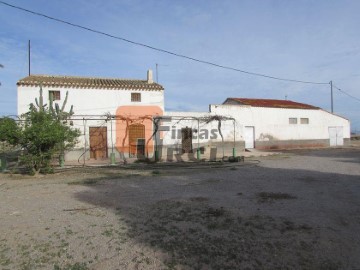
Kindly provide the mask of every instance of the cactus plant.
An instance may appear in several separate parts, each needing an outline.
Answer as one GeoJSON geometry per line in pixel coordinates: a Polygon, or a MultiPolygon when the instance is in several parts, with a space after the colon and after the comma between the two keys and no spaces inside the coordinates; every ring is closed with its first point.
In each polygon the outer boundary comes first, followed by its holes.
{"type": "Polygon", "coordinates": [[[36,108],[31,102],[30,107],[31,109],[35,109],[37,111],[44,111],[44,109],[47,105],[48,104],[44,104],[43,99],[43,93],[42,86],[40,83],[40,92],[39,99],[37,98],[35,98],[35,102],[37,107],[39,108],[37,110],[36,108]]]}
{"type": "Polygon", "coordinates": [[[60,109],[60,107],[58,103],[57,104],[56,102],[54,107],[53,97],[53,93],[50,92],[49,101],[49,107],[50,111],[54,117],[60,121],[65,121],[71,116],[74,114],[73,110],[73,106],[72,104],[69,112],[67,112],[65,111],[65,107],[67,103],[68,97],[68,92],[67,90],[65,99],[60,109]]]}

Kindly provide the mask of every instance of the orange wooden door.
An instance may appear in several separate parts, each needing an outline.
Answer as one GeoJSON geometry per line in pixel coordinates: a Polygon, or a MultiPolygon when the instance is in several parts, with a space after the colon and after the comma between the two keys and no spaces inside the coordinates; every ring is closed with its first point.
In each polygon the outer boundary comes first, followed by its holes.
{"type": "Polygon", "coordinates": [[[105,127],[91,127],[89,128],[90,142],[90,158],[99,159],[108,157],[107,136],[107,128],[105,127]]]}
{"type": "Polygon", "coordinates": [[[129,150],[130,156],[134,157],[140,155],[144,155],[145,153],[145,126],[141,124],[134,124],[129,126],[129,150]]]}

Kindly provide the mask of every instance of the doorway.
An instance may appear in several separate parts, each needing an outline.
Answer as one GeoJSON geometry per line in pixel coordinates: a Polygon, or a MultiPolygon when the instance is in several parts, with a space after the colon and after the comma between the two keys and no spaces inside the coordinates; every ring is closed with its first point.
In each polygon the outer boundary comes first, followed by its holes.
{"type": "Polygon", "coordinates": [[[145,126],[142,124],[134,124],[129,126],[129,153],[130,157],[143,156],[145,155],[145,126]]]}
{"type": "Polygon", "coordinates": [[[255,137],[254,126],[245,126],[245,131],[244,135],[245,143],[245,148],[248,149],[253,149],[255,144],[254,145],[255,137]]]}
{"type": "Polygon", "coordinates": [[[107,136],[107,127],[89,127],[90,147],[90,158],[95,159],[101,159],[106,158],[108,157],[107,136]]]}
{"type": "Polygon", "coordinates": [[[191,153],[193,152],[192,143],[192,128],[185,127],[187,128],[181,128],[182,140],[182,153],[191,153]]]}
{"type": "Polygon", "coordinates": [[[344,145],[343,131],[343,127],[329,127],[329,134],[330,146],[340,146],[344,145]]]}

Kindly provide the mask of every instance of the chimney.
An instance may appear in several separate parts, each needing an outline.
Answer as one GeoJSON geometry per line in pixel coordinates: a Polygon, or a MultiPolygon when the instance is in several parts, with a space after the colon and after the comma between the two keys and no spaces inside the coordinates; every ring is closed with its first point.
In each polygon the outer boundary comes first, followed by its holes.
{"type": "Polygon", "coordinates": [[[147,81],[150,85],[151,84],[154,82],[153,79],[153,74],[151,69],[150,68],[147,72],[147,81]]]}

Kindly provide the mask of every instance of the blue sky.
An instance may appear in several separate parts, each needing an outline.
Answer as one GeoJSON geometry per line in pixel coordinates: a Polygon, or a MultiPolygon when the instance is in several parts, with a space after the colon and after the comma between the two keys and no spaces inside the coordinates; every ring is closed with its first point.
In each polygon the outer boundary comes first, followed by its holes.
{"type": "MultiPolygon", "coordinates": [[[[308,0],[287,1],[279,0],[226,0],[220,1],[130,0],[4,0],[9,3],[111,34],[199,59],[267,75],[300,80],[326,82],[333,81],[335,85],[352,95],[360,98],[360,37],[359,33],[360,19],[360,1],[308,0]]],[[[154,69],[159,64],[159,83],[165,87],[165,105],[167,110],[207,111],[209,104],[221,103],[228,97],[267,98],[284,99],[286,95],[289,100],[308,103],[330,111],[330,86],[301,84],[272,80],[221,69],[179,58],[85,31],[29,14],[0,4],[0,63],[5,67],[0,69],[0,115],[16,114],[16,82],[27,75],[27,43],[30,38],[32,45],[32,74],[41,74],[108,77],[145,79],[147,69],[154,69]]],[[[352,120],[352,130],[360,131],[360,102],[334,89],[334,112],[352,120]]]]}

